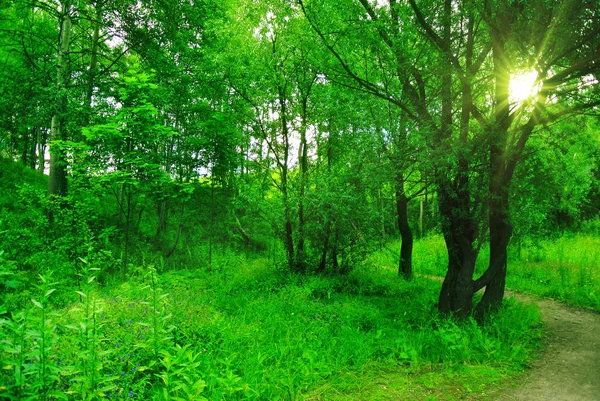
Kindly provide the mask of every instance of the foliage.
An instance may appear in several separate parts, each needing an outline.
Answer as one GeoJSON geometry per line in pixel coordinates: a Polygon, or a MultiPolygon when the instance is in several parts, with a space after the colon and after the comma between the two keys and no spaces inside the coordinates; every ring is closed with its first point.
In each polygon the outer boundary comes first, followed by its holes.
{"type": "Polygon", "coordinates": [[[539,317],[534,310],[504,299],[504,285],[599,310],[598,242],[600,234],[600,196],[598,0],[467,1],[275,0],[212,0],[144,2],[125,0],[31,2],[18,0],[0,3],[0,269],[0,397],[12,399],[279,399],[355,397],[377,398],[373,375],[396,375],[401,400],[410,396],[405,384],[418,383],[421,393],[453,396],[452,381],[465,389],[482,387],[527,366],[539,339],[539,317]],[[517,88],[525,75],[535,77],[531,88],[517,88]],[[438,283],[429,276],[446,276],[440,292],[438,283]]]}
{"type": "MultiPolygon", "coordinates": [[[[432,307],[435,297],[435,283],[425,278],[406,282],[389,271],[363,267],[347,275],[327,278],[294,276],[284,270],[274,270],[261,259],[232,261],[221,270],[212,272],[184,271],[158,275],[152,269],[117,287],[102,289],[95,285],[96,269],[85,263],[86,278],[76,304],[54,311],[49,295],[3,318],[0,356],[12,370],[3,370],[3,382],[11,384],[5,389],[10,397],[38,397],[70,399],[96,399],[107,396],[113,399],[277,399],[302,397],[326,380],[338,383],[344,377],[355,374],[371,363],[416,372],[432,369],[442,378],[457,365],[488,366],[479,376],[514,374],[526,365],[539,340],[539,317],[535,311],[511,302],[484,328],[471,320],[461,322],[439,317],[432,307]]],[[[54,295],[47,279],[39,287],[39,294],[54,295]]]]}

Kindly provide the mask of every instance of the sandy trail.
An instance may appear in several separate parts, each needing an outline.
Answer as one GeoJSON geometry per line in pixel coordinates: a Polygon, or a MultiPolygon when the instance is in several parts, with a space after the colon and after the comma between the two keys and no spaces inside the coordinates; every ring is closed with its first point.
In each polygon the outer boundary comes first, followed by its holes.
{"type": "Polygon", "coordinates": [[[521,301],[527,303],[534,303],[539,306],[543,319],[547,326],[546,335],[547,346],[540,358],[535,361],[532,368],[526,373],[515,381],[515,385],[501,391],[495,399],[499,401],[513,401],[517,400],[538,401],[600,401],[600,314],[571,307],[556,301],[523,294],[511,294],[521,301]]]}

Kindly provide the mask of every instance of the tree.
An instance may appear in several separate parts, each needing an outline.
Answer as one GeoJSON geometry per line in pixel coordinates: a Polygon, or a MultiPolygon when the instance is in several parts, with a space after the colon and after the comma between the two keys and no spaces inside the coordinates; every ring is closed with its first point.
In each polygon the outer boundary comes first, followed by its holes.
{"type": "MultiPolygon", "coordinates": [[[[304,232],[305,222],[305,208],[304,201],[308,170],[308,150],[307,131],[309,123],[311,92],[316,79],[316,73],[310,69],[307,60],[308,47],[303,45],[299,39],[298,16],[283,3],[277,3],[264,7],[247,5],[253,19],[245,21],[249,26],[244,36],[247,43],[244,64],[240,65],[238,61],[232,62],[228,74],[229,82],[235,92],[247,102],[253,111],[252,134],[268,147],[267,156],[260,159],[268,163],[273,162],[278,174],[272,174],[272,181],[281,194],[283,210],[283,229],[281,233],[288,263],[291,270],[304,273],[307,268],[304,232]],[[298,155],[297,159],[300,169],[298,192],[294,193],[292,178],[293,152],[297,134],[299,134],[298,155]],[[247,64],[251,64],[250,69],[254,74],[248,78],[247,64]]],[[[240,30],[241,26],[237,24],[234,29],[240,30]]],[[[267,165],[265,169],[270,170],[272,165],[267,165]]]]}
{"type": "Polygon", "coordinates": [[[118,92],[115,97],[119,105],[114,114],[106,123],[85,128],[84,133],[91,148],[92,163],[91,172],[101,176],[115,195],[119,215],[123,220],[124,241],[123,260],[123,274],[126,278],[131,237],[135,224],[140,222],[144,207],[144,198],[156,193],[155,187],[163,187],[163,183],[171,179],[165,172],[161,151],[175,133],[171,127],[163,125],[159,118],[159,111],[153,103],[154,98],[153,93],[158,87],[152,80],[152,75],[141,71],[134,57],[128,69],[120,78],[118,92]]]}
{"type": "Polygon", "coordinates": [[[299,2],[313,29],[330,52],[344,75],[352,79],[357,89],[384,99],[395,105],[414,121],[425,136],[433,164],[443,231],[450,261],[438,303],[440,311],[468,314],[472,311],[473,294],[485,287],[485,293],[477,309],[479,315],[500,305],[504,294],[507,248],[511,235],[509,208],[509,190],[515,168],[521,159],[528,140],[543,125],[562,117],[591,108],[597,104],[598,49],[593,45],[598,39],[600,26],[597,22],[597,2],[591,1],[581,3],[536,1],[527,3],[507,1],[456,2],[447,0],[442,3],[411,0],[407,3],[391,1],[384,5],[363,0],[344,2],[334,8],[319,1],[299,2]],[[509,88],[512,74],[530,68],[536,69],[539,91],[521,103],[511,102],[509,88]],[[488,269],[480,278],[473,279],[475,260],[488,230],[491,252],[488,269]],[[360,54],[371,54],[378,62],[375,73],[360,63],[360,54]],[[363,35],[358,39],[342,21],[341,14],[353,19],[363,35]],[[396,83],[393,87],[384,85],[393,79],[396,83]]]}
{"type": "MultiPolygon", "coordinates": [[[[399,122],[409,118],[416,119],[417,115],[399,95],[410,88],[415,96],[420,92],[413,87],[405,70],[410,65],[403,52],[407,50],[405,41],[414,39],[415,35],[410,34],[405,38],[400,35],[406,27],[402,22],[395,2],[390,3],[390,15],[382,15],[380,10],[366,0],[358,2],[346,2],[335,7],[319,2],[306,3],[300,0],[298,2],[312,28],[332,55],[333,60],[327,62],[325,69],[328,78],[337,83],[374,96],[384,100],[397,107],[401,116],[399,122]],[[346,23],[347,18],[355,22],[351,30],[346,23]]],[[[398,224],[402,240],[402,245],[400,253],[399,273],[408,278],[412,276],[412,251],[413,235],[408,220],[408,204],[411,197],[406,186],[406,173],[411,164],[407,132],[407,128],[404,126],[395,130],[396,192],[398,224]]],[[[418,76],[418,84],[423,85],[422,76],[418,76]]],[[[419,131],[413,129],[413,135],[419,131]]],[[[418,105],[418,111],[423,105],[418,105]]]]}
{"type": "Polygon", "coordinates": [[[45,163],[44,156],[54,101],[49,89],[48,77],[56,72],[51,61],[54,51],[52,42],[46,39],[57,35],[55,23],[47,15],[26,2],[13,2],[2,5],[2,18],[0,22],[0,52],[3,62],[3,67],[0,71],[0,148],[3,155],[15,159],[19,159],[25,165],[43,172],[45,163]]]}

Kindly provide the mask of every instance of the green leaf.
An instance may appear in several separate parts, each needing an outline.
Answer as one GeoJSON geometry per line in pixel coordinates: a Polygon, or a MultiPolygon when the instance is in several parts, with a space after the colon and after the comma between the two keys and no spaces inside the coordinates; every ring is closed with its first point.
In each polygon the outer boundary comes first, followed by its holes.
{"type": "Polygon", "coordinates": [[[4,283],[5,287],[14,289],[18,288],[20,283],[18,281],[14,280],[9,280],[4,283]]]}
{"type": "Polygon", "coordinates": [[[41,309],[43,309],[43,307],[41,303],[33,299],[31,299],[32,303],[36,306],[41,309]]]}

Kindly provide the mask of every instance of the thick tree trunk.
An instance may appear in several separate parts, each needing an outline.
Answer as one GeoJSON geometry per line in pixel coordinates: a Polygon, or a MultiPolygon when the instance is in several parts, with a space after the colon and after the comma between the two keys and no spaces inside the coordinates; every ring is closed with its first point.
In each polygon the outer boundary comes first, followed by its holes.
{"type": "MultiPolygon", "coordinates": [[[[474,291],[472,278],[478,251],[473,247],[475,233],[473,224],[465,209],[468,204],[467,199],[457,197],[442,187],[439,191],[440,212],[442,219],[442,228],[448,252],[448,268],[439,297],[438,308],[441,313],[453,313],[459,316],[466,316],[472,312],[474,291]]],[[[462,196],[467,196],[463,192],[462,196]]]]}
{"type": "MultiPolygon", "coordinates": [[[[474,290],[472,277],[478,252],[473,246],[476,236],[476,227],[471,202],[469,183],[469,170],[468,155],[464,154],[464,149],[457,149],[457,173],[453,180],[448,179],[443,171],[439,171],[436,179],[438,183],[438,199],[443,232],[448,252],[448,270],[440,293],[438,305],[439,311],[443,313],[452,313],[458,316],[467,316],[472,312],[474,290]]],[[[450,62],[442,73],[441,97],[442,101],[442,117],[440,135],[438,146],[440,150],[451,135],[453,122],[452,76],[450,62]]],[[[446,52],[450,52],[451,46],[451,26],[452,4],[451,0],[444,0],[443,27],[443,48],[446,52]]],[[[461,126],[461,142],[466,143],[467,139],[468,127],[463,124],[461,126]]],[[[468,121],[469,110],[463,106],[462,121],[468,121]]],[[[442,164],[441,169],[447,168],[442,164]]],[[[467,100],[463,96],[463,103],[467,100]]]]}
{"type": "Polygon", "coordinates": [[[404,178],[402,173],[398,173],[396,179],[396,203],[398,218],[398,224],[401,237],[401,246],[399,264],[398,274],[409,280],[412,278],[412,262],[413,240],[413,235],[408,220],[408,199],[406,196],[404,189],[404,178]]]}
{"type": "MultiPolygon", "coordinates": [[[[510,66],[506,64],[506,36],[493,28],[489,31],[491,36],[495,86],[494,115],[495,123],[490,129],[490,179],[489,190],[490,194],[489,207],[490,257],[488,269],[480,279],[475,281],[477,291],[485,284],[486,288],[482,299],[476,309],[476,316],[479,320],[488,312],[497,310],[501,306],[504,295],[507,264],[507,249],[512,231],[509,219],[509,186],[512,175],[511,170],[507,170],[507,150],[508,130],[511,124],[510,119],[509,91],[510,81],[510,66]]],[[[502,18],[510,18],[507,14],[502,18]]],[[[505,26],[511,26],[508,22],[505,26]]]]}
{"type": "Polygon", "coordinates": [[[507,183],[502,175],[493,180],[490,190],[491,196],[489,210],[490,234],[490,256],[488,268],[481,278],[475,280],[475,290],[477,291],[485,285],[485,290],[482,299],[476,308],[475,315],[480,320],[487,313],[496,311],[501,306],[504,296],[506,275],[507,271],[507,249],[512,233],[512,226],[509,220],[509,191],[507,183]]]}

